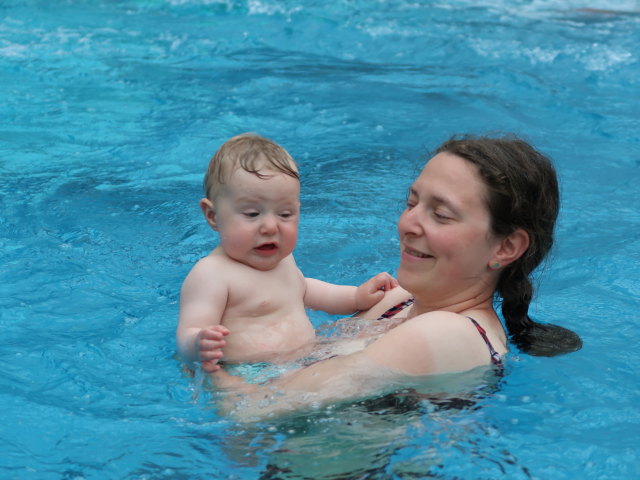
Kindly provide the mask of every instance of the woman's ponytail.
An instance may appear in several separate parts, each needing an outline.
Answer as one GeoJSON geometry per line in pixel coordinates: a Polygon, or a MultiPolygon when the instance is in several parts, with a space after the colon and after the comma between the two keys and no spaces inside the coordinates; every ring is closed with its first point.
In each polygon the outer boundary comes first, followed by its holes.
{"type": "Polygon", "coordinates": [[[570,330],[556,325],[539,323],[531,319],[528,314],[528,310],[533,294],[533,287],[528,276],[521,273],[515,275],[509,271],[508,266],[503,273],[496,291],[496,295],[501,306],[502,315],[511,340],[522,352],[538,356],[554,356],[571,352],[581,349],[582,341],[578,335],[570,330]]]}

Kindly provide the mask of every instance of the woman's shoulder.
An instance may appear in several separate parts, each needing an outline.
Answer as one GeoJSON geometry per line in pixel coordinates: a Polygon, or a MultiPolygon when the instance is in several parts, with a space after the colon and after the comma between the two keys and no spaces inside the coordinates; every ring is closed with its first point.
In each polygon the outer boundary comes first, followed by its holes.
{"type": "Polygon", "coordinates": [[[417,315],[409,319],[402,324],[407,331],[419,331],[428,335],[432,338],[438,338],[441,342],[443,339],[441,335],[451,336],[459,334],[467,335],[471,332],[475,331],[475,328],[469,328],[473,326],[471,318],[463,314],[442,310],[437,310],[417,315]]]}
{"type": "Polygon", "coordinates": [[[488,364],[490,359],[487,352],[487,348],[476,328],[469,318],[463,315],[448,311],[433,311],[413,317],[385,334],[367,348],[367,354],[374,362],[415,375],[424,375],[467,371],[477,366],[488,364]]]}

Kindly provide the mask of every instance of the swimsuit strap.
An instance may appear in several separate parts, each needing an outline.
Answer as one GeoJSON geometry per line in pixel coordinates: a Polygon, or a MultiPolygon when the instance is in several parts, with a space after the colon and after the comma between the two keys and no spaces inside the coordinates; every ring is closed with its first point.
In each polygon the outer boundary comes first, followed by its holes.
{"type": "Polygon", "coordinates": [[[485,342],[489,350],[491,357],[491,363],[497,366],[502,367],[503,365],[501,356],[494,348],[489,340],[485,330],[479,324],[476,320],[471,317],[467,317],[475,326],[485,342]]]}
{"type": "Polygon", "coordinates": [[[400,303],[392,307],[385,312],[380,316],[376,319],[379,320],[389,318],[395,315],[401,311],[408,307],[414,303],[414,298],[412,297],[407,300],[400,303]]]}
{"type": "MultiPolygon", "coordinates": [[[[483,327],[473,318],[466,316],[474,325],[483,339],[489,350],[491,357],[491,363],[496,366],[501,367],[503,366],[502,357],[493,347],[483,327]]],[[[414,303],[414,298],[412,297],[405,301],[393,306],[376,319],[380,320],[392,317],[414,303]]]]}

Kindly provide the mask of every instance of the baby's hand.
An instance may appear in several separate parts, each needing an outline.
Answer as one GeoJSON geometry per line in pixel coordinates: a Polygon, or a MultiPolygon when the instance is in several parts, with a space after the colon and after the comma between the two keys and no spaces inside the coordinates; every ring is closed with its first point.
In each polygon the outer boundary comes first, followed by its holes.
{"type": "Polygon", "coordinates": [[[221,368],[218,362],[223,355],[222,349],[225,345],[224,337],[230,333],[228,329],[220,324],[215,326],[204,328],[200,331],[197,337],[198,355],[203,369],[207,372],[212,373],[217,371],[221,368]]]}
{"type": "Polygon", "coordinates": [[[356,306],[358,310],[367,310],[380,301],[384,296],[385,292],[398,286],[397,280],[386,272],[382,272],[373,277],[358,287],[356,293],[356,306]]]}

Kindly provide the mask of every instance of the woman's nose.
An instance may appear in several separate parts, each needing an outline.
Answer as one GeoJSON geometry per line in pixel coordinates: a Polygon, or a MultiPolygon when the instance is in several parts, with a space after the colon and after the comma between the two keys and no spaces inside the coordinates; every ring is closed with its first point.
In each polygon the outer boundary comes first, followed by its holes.
{"type": "Polygon", "coordinates": [[[406,235],[420,235],[422,232],[422,228],[419,216],[415,208],[405,210],[401,215],[398,222],[398,231],[401,236],[406,235]]]}

